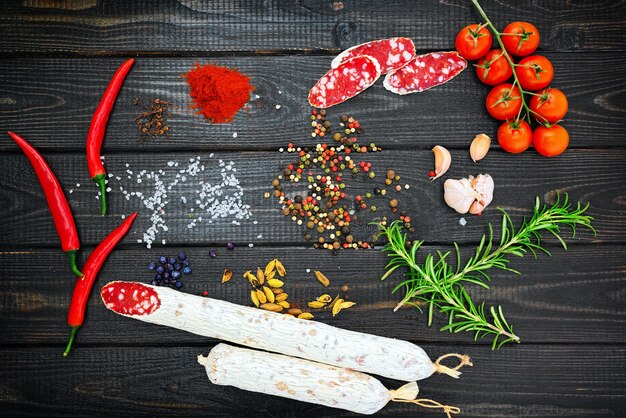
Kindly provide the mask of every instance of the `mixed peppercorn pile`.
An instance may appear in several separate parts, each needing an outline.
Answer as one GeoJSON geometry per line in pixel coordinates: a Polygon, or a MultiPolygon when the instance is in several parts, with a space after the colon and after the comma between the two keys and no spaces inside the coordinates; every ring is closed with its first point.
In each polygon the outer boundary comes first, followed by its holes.
{"type": "MultiPolygon", "coordinates": [[[[367,209],[372,213],[379,211],[373,199],[385,196],[391,213],[398,213],[399,200],[387,196],[386,186],[393,186],[393,190],[400,192],[403,187],[399,184],[400,176],[392,169],[387,170],[383,187],[374,187],[370,193],[351,195],[348,189],[348,180],[361,174],[364,179],[371,181],[377,178],[371,162],[358,158],[365,154],[381,152],[382,148],[373,143],[361,145],[358,138],[364,131],[359,121],[353,117],[344,114],[340,118],[339,129],[334,132],[326,110],[312,110],[310,118],[312,129],[311,136],[322,138],[330,136],[333,140],[330,144],[321,142],[312,147],[298,147],[290,142],[286,150],[281,148],[281,152],[297,154],[297,158],[280,169],[281,173],[272,180],[273,194],[281,202],[283,215],[290,218],[299,225],[305,225],[303,236],[308,241],[314,241],[313,247],[331,250],[354,248],[371,248],[373,237],[362,239],[356,238],[353,226],[372,221],[363,219],[358,213],[367,209]],[[307,181],[307,191],[296,190],[292,193],[286,191],[287,182],[293,185],[307,181]]],[[[400,218],[409,229],[411,219],[400,212],[400,218]]]]}

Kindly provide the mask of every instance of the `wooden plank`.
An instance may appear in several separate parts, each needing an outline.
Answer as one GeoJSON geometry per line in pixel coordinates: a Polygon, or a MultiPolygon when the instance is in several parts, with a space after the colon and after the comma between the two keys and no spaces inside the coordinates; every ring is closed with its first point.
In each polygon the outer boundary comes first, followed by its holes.
{"type": "MultiPolygon", "coordinates": [[[[168,190],[168,205],[164,214],[160,214],[170,228],[168,232],[161,231],[156,237],[157,243],[164,239],[171,244],[209,244],[233,241],[239,245],[284,243],[303,245],[304,226],[298,226],[281,214],[279,202],[275,198],[264,199],[264,192],[272,189],[270,183],[281,167],[293,161],[293,154],[262,152],[232,153],[215,153],[212,158],[205,153],[129,154],[113,154],[106,161],[109,172],[122,180],[110,178],[108,199],[111,216],[103,218],[99,215],[99,203],[96,199],[97,188],[87,177],[84,156],[77,154],[45,154],[67,191],[83,244],[96,243],[119,223],[121,215],[140,209],[141,214],[126,242],[139,240],[151,224],[152,210],[143,209],[138,197],[126,200],[119,187],[143,193],[145,197],[152,196],[154,187],[145,181],[137,185],[135,177],[140,170],[155,171],[168,170],[161,180],[173,181],[177,170],[188,167],[190,158],[200,156],[206,172],[168,190]],[[250,206],[251,218],[235,225],[233,216],[213,220],[194,203],[200,181],[215,184],[222,181],[219,164],[220,159],[234,164],[241,187],[245,190],[242,201],[250,206]],[[189,229],[190,219],[204,215],[204,219],[189,229]],[[168,161],[181,162],[180,167],[168,167],[168,161]],[[126,176],[126,170],[132,171],[132,176],[126,176]]],[[[573,150],[560,157],[548,160],[533,152],[517,155],[494,151],[478,165],[472,162],[466,150],[453,152],[454,163],[446,177],[457,178],[481,172],[492,174],[496,184],[495,199],[481,217],[466,215],[467,225],[459,226],[460,215],[448,208],[443,200],[442,179],[432,183],[427,177],[434,160],[430,151],[387,151],[367,155],[379,177],[373,181],[361,175],[346,179],[348,196],[370,192],[376,187],[385,187],[382,178],[387,168],[394,168],[401,177],[400,183],[411,186],[398,192],[390,188],[387,196],[371,200],[381,209],[374,214],[368,211],[356,213],[361,221],[352,222],[352,232],[357,239],[369,240],[375,229],[366,224],[389,214],[388,197],[397,196],[400,206],[413,220],[417,238],[432,242],[477,242],[489,223],[500,225],[500,213],[496,208],[503,207],[519,222],[521,215],[527,215],[534,204],[535,196],[551,202],[556,190],[570,193],[571,199],[590,203],[589,215],[596,217],[594,225],[598,232],[595,238],[589,231],[581,231],[571,242],[606,242],[623,243],[626,232],[623,200],[626,174],[623,168],[626,150],[573,150]]],[[[27,160],[22,154],[0,154],[0,189],[7,204],[0,207],[0,218],[4,220],[4,230],[0,237],[0,247],[44,246],[56,248],[58,239],[39,184],[27,160]]],[[[297,188],[286,188],[288,195],[308,190],[304,184],[297,188]]]]}
{"type": "MultiPolygon", "coordinates": [[[[199,294],[206,289],[211,297],[251,306],[248,286],[241,276],[244,270],[253,270],[278,256],[288,271],[285,288],[292,302],[302,306],[322,293],[337,294],[343,284],[349,284],[349,297],[358,304],[334,318],[326,311],[313,311],[319,320],[339,327],[417,342],[473,343],[473,336],[467,333],[453,334],[437,331],[446,323],[443,315],[437,313],[433,327],[428,327],[426,319],[416,308],[408,307],[392,312],[403,293],[392,295],[392,289],[400,280],[399,273],[380,283],[387,257],[380,251],[342,252],[337,256],[311,249],[275,247],[238,248],[231,252],[217,246],[218,257],[208,257],[209,247],[185,248],[194,271],[185,281],[185,292],[199,294]],[[331,285],[327,290],[318,283],[312,272],[319,269],[329,277],[331,285]],[[222,273],[226,267],[234,271],[234,277],[227,285],[220,284],[222,273]]],[[[511,266],[523,272],[522,276],[494,270],[491,290],[469,287],[475,302],[486,300],[489,305],[501,305],[509,321],[525,344],[541,342],[560,343],[626,343],[626,301],[623,290],[626,283],[626,261],[624,246],[595,246],[574,246],[566,253],[561,249],[552,246],[553,257],[514,259],[511,266]]],[[[66,317],[74,281],[64,259],[59,251],[30,249],[23,252],[0,251],[0,263],[3,267],[3,286],[0,290],[0,313],[3,319],[3,344],[9,346],[31,344],[54,346],[61,350],[68,338],[69,328],[66,317]]],[[[149,282],[153,276],[146,266],[161,254],[168,256],[179,253],[180,248],[170,247],[154,251],[121,249],[114,252],[100,274],[89,303],[85,326],[79,333],[76,350],[103,344],[208,344],[216,341],[173,329],[160,327],[121,317],[105,309],[98,296],[99,288],[111,280],[134,280],[149,282]]],[[[450,247],[427,247],[419,251],[423,254],[450,247]]],[[[90,252],[90,248],[83,251],[82,258],[90,252]]],[[[487,339],[478,344],[490,344],[487,339]]],[[[464,247],[466,253],[472,248],[464,247]]]]}
{"type": "MultiPolygon", "coordinates": [[[[352,413],[212,384],[208,380],[203,367],[197,364],[196,357],[209,351],[210,346],[191,347],[179,345],[175,347],[106,347],[87,349],[64,359],[56,349],[0,349],[3,358],[9,359],[0,370],[1,384],[0,406],[7,415],[43,415],[51,417],[130,415],[135,416],[243,416],[252,417],[285,416],[353,417],[352,413]]],[[[450,351],[469,352],[474,362],[474,367],[465,369],[459,381],[441,376],[419,381],[421,397],[460,407],[463,417],[503,416],[508,415],[567,417],[620,417],[625,403],[626,380],[625,369],[619,366],[626,360],[626,348],[619,346],[592,345],[588,346],[538,345],[497,352],[482,347],[425,345],[425,349],[433,356],[450,351]]],[[[441,416],[439,412],[427,412],[413,405],[390,403],[377,415],[393,417],[441,416]]],[[[402,383],[384,380],[387,387],[396,388],[402,383]]]]}
{"type": "MultiPolygon", "coordinates": [[[[193,66],[195,59],[139,59],[121,90],[108,128],[105,151],[148,151],[230,149],[276,149],[290,142],[306,141],[310,136],[308,90],[327,69],[330,57],[224,57],[200,60],[237,68],[250,76],[257,89],[246,111],[240,112],[232,124],[210,125],[193,112],[187,86],[181,75],[193,66]],[[154,96],[175,103],[170,123],[172,138],[155,140],[140,147],[134,119],[141,110],[131,103],[136,96],[145,101],[154,96]]],[[[48,150],[84,150],[84,143],[93,113],[110,78],[122,59],[19,59],[0,60],[0,132],[10,130],[22,133],[38,147],[48,150]]],[[[471,70],[467,70],[451,82],[432,90],[407,96],[397,96],[385,90],[380,82],[363,94],[329,110],[330,119],[335,125],[342,112],[350,113],[358,117],[366,130],[363,139],[385,147],[430,149],[435,144],[466,149],[476,133],[484,132],[494,138],[500,123],[490,118],[484,107],[484,100],[489,89],[480,83],[471,70]]],[[[621,53],[590,53],[583,54],[551,53],[546,55],[554,62],[556,73],[554,85],[567,92],[570,108],[564,124],[570,130],[572,147],[592,148],[622,146],[625,105],[622,99],[626,91],[626,57],[621,53]]],[[[14,149],[10,141],[0,140],[0,150],[14,149]]]]}
{"type": "MultiPolygon", "coordinates": [[[[36,0],[4,2],[0,8],[0,22],[4,35],[0,50],[3,54],[54,53],[93,55],[133,53],[164,54],[239,52],[265,53],[269,51],[332,52],[369,40],[394,36],[413,37],[419,49],[452,49],[456,32],[467,24],[477,21],[479,16],[470,3],[458,0],[446,2],[427,1],[409,2],[399,0],[387,1],[336,2],[312,0],[292,2],[246,0],[240,2],[218,1],[212,2],[170,1],[100,2],[93,0],[44,2],[36,0]]],[[[485,0],[481,3],[493,21],[501,29],[514,19],[533,22],[540,30],[543,50],[624,50],[623,30],[626,8],[622,2],[589,2],[575,5],[562,1],[536,3],[529,0],[497,2],[485,0]]]]}

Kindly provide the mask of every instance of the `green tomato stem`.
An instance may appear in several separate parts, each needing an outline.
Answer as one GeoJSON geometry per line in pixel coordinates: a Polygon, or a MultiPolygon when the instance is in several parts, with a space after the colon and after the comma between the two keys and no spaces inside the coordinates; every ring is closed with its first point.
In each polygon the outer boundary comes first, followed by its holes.
{"type": "Polygon", "coordinates": [[[529,123],[531,122],[530,115],[531,111],[524,98],[524,94],[528,93],[522,88],[516,73],[514,69],[516,65],[513,61],[506,49],[502,41],[501,37],[503,34],[498,31],[488,17],[478,2],[478,0],[472,0],[472,2],[493,33],[496,39],[502,50],[503,55],[511,67],[513,74],[514,79],[513,86],[517,86],[520,91],[521,95],[521,100],[522,106],[526,111],[526,117],[529,123]]]}

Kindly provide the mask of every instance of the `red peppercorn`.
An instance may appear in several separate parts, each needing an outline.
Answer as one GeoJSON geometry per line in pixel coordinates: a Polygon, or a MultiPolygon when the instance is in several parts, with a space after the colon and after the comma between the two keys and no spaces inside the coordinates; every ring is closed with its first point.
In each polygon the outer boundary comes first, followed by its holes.
{"type": "Polygon", "coordinates": [[[436,173],[435,175],[435,172],[431,170],[429,173],[429,177],[435,177],[436,173]]]}

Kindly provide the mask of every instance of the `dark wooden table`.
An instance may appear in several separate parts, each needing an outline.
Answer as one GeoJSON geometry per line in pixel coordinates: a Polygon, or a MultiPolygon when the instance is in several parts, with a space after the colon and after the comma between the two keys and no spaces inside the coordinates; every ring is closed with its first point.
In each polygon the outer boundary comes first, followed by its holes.
{"type": "MultiPolygon", "coordinates": [[[[121,92],[109,124],[104,151],[109,172],[122,176],[128,164],[136,170],[163,168],[168,161],[203,156],[211,173],[218,157],[234,161],[253,217],[237,226],[225,220],[187,229],[182,211],[168,213],[167,246],[156,243],[151,251],[137,241],[150,222],[142,210],[131,232],[106,263],[95,288],[112,279],[150,281],[147,263],[159,255],[187,251],[195,269],[184,291],[247,304],[247,288],[239,278],[226,286],[218,284],[224,268],[231,267],[238,274],[278,256],[290,272],[291,293],[302,301],[320,293],[320,286],[305,269],[323,269],[336,284],[347,282],[357,306],[335,318],[320,314],[320,320],[340,327],[408,340],[422,345],[433,359],[448,351],[468,353],[476,364],[457,381],[440,375],[420,382],[422,395],[461,407],[463,416],[524,416],[595,417],[624,416],[626,404],[626,134],[626,6],[623,1],[483,1],[483,6],[499,28],[514,20],[533,21],[543,34],[540,51],[553,61],[556,72],[553,84],[567,93],[571,107],[564,124],[571,133],[571,146],[562,156],[546,160],[531,150],[519,155],[506,154],[495,145],[486,159],[475,166],[466,152],[473,135],[483,131],[494,138],[497,125],[484,110],[485,88],[468,69],[452,82],[428,92],[402,97],[388,94],[379,83],[362,95],[328,111],[336,118],[345,111],[357,116],[366,128],[365,140],[385,148],[371,160],[380,171],[393,166],[411,187],[400,199],[414,220],[415,236],[426,241],[425,251],[449,248],[454,240],[469,252],[490,222],[499,224],[498,206],[506,209],[519,221],[532,207],[535,195],[549,202],[556,192],[568,192],[573,200],[589,204],[598,236],[581,230],[566,253],[550,240],[546,241],[555,256],[513,261],[524,276],[494,271],[492,290],[471,289],[474,299],[502,305],[524,343],[492,352],[487,341],[473,342],[472,335],[438,332],[445,321],[440,314],[431,328],[415,308],[391,312],[399,296],[390,294],[396,278],[380,283],[386,257],[379,250],[345,251],[335,255],[306,246],[299,227],[281,215],[276,200],[262,197],[286,156],[276,151],[290,142],[310,145],[306,93],[340,50],[367,40],[400,35],[412,37],[419,51],[450,50],[459,28],[479,18],[469,1],[226,1],[2,1],[0,13],[0,131],[16,130],[41,150],[66,187],[83,244],[81,261],[124,215],[140,208],[136,200],[127,201],[112,181],[109,216],[101,219],[85,163],[84,144],[91,116],[112,73],[126,56],[138,59],[121,92]],[[190,111],[188,89],[181,75],[196,61],[236,67],[253,78],[257,96],[232,124],[210,126],[190,111]],[[443,202],[441,181],[429,183],[427,176],[432,167],[431,148],[438,143],[450,148],[454,159],[449,178],[487,172],[497,180],[495,200],[482,217],[467,217],[467,226],[443,202]],[[171,118],[171,138],[140,144],[133,120],[137,113],[132,98],[171,100],[178,107],[171,118]],[[238,244],[234,252],[223,248],[231,240],[238,244]],[[219,255],[213,260],[207,254],[214,247],[219,255]]],[[[89,303],[87,318],[69,358],[61,357],[69,332],[65,316],[74,280],[58,247],[58,239],[40,187],[27,160],[6,135],[0,142],[0,275],[1,279],[0,414],[7,416],[350,416],[347,412],[211,385],[195,355],[208,352],[216,341],[119,317],[104,309],[95,291],[89,303]]],[[[387,416],[437,415],[396,403],[379,412],[387,416]]],[[[399,384],[385,379],[390,388],[399,384]]]]}

